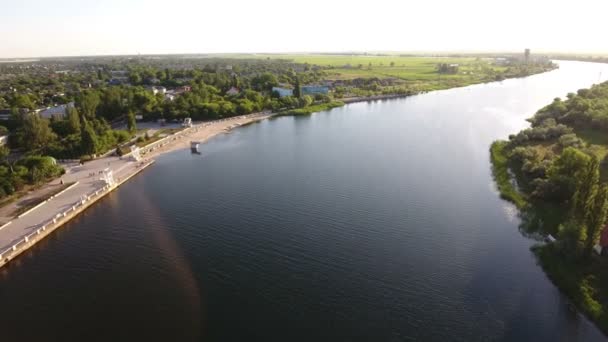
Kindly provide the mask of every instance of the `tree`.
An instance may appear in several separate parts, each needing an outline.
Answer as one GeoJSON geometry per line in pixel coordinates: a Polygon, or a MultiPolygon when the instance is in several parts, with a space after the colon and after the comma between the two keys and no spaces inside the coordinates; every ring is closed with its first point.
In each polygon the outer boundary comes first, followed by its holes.
{"type": "Polygon", "coordinates": [[[299,79],[296,75],[294,88],[293,92],[293,96],[297,98],[300,98],[301,96],[301,87],[299,79]]]}
{"type": "Polygon", "coordinates": [[[56,137],[56,136],[49,126],[49,121],[40,117],[38,114],[25,114],[23,118],[22,125],[17,134],[19,145],[28,151],[32,151],[44,148],[50,144],[56,137]]]}
{"type": "Polygon", "coordinates": [[[133,133],[136,129],[136,120],[133,111],[129,111],[127,114],[127,125],[129,132],[133,133]]]}
{"type": "Polygon", "coordinates": [[[300,106],[302,107],[306,107],[310,106],[313,102],[313,98],[312,97],[308,95],[305,95],[300,98],[300,106]]]}
{"type": "Polygon", "coordinates": [[[0,147],[0,164],[6,162],[7,159],[10,153],[10,149],[7,146],[3,145],[1,146],[0,147]]]}
{"type": "Polygon", "coordinates": [[[19,109],[23,108],[30,109],[34,109],[35,107],[34,101],[32,99],[29,95],[25,94],[19,94],[14,97],[14,99],[12,105],[12,107],[19,108],[19,109]]]}
{"type": "Polygon", "coordinates": [[[97,153],[99,143],[95,132],[93,128],[83,116],[82,128],[81,137],[82,135],[81,145],[83,154],[92,155],[97,153]]]}
{"type": "Polygon", "coordinates": [[[586,229],[587,227],[585,243],[585,254],[588,258],[591,254],[594,246],[598,240],[601,231],[606,221],[606,216],[608,212],[608,185],[602,183],[594,197],[590,212],[587,216],[586,229]]]}
{"type": "Polygon", "coordinates": [[[95,117],[97,108],[101,102],[99,96],[96,91],[90,90],[83,92],[79,99],[78,98],[77,104],[82,114],[91,119],[95,117]]]}
{"type": "Polygon", "coordinates": [[[564,149],[560,155],[549,168],[547,172],[548,180],[551,189],[552,197],[557,200],[561,200],[566,201],[573,198],[573,196],[576,191],[580,173],[583,173],[590,160],[589,156],[583,152],[573,147],[569,147],[564,149]]]}
{"type": "Polygon", "coordinates": [[[573,198],[573,217],[580,223],[584,223],[593,210],[594,203],[594,199],[598,190],[599,172],[599,161],[594,155],[586,164],[585,168],[577,176],[577,188],[573,198]]]}
{"type": "Polygon", "coordinates": [[[276,76],[270,73],[263,73],[263,74],[256,76],[251,79],[251,85],[253,89],[260,91],[271,91],[272,87],[277,86],[278,82],[276,76]]]}
{"type": "Polygon", "coordinates": [[[76,108],[72,107],[68,107],[67,110],[67,117],[69,129],[71,134],[75,134],[79,132],[80,132],[80,119],[79,114],[76,108]]]}

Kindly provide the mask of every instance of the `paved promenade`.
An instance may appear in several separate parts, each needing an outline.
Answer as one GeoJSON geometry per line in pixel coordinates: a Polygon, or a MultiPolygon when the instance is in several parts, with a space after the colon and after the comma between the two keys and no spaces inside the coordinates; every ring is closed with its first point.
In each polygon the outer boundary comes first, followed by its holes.
{"type": "MultiPolygon", "coordinates": [[[[79,183],[63,193],[53,198],[43,205],[33,210],[24,216],[13,219],[11,223],[0,230],[0,252],[5,250],[24,237],[34,231],[44,223],[52,219],[58,213],[62,212],[71,207],[77,202],[82,199],[83,195],[96,191],[105,185],[105,181],[102,181],[100,172],[107,168],[113,169],[114,178],[118,180],[133,173],[141,162],[137,162],[129,160],[121,160],[117,157],[108,157],[92,161],[81,166],[77,165],[70,168],[66,168],[66,173],[62,178],[65,183],[78,181],[79,183]]],[[[59,179],[52,182],[59,183],[59,179]]]]}

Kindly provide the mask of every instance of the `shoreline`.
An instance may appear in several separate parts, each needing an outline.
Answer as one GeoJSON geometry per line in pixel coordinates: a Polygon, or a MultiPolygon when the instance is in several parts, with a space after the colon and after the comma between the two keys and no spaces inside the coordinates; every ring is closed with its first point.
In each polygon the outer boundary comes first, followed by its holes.
{"type": "MultiPolygon", "coordinates": [[[[142,148],[145,152],[141,153],[142,160],[134,161],[126,155],[122,157],[110,156],[97,159],[92,164],[99,164],[96,170],[100,169],[108,169],[111,163],[117,164],[121,167],[109,169],[115,174],[116,181],[112,184],[103,183],[102,187],[94,177],[91,181],[91,173],[86,177],[82,175],[78,176],[97,185],[91,186],[86,186],[78,181],[64,192],[74,192],[67,195],[59,194],[49,198],[27,212],[33,212],[46,217],[31,223],[21,224],[21,229],[17,233],[17,238],[8,237],[9,243],[4,245],[0,251],[0,268],[10,264],[20,255],[69,222],[95,203],[156,162],[155,158],[167,153],[188,148],[192,140],[205,142],[220,134],[229,132],[235,128],[272,117],[273,114],[263,112],[196,124],[142,148]],[[56,202],[61,202],[67,209],[54,211],[45,207],[47,203],[57,206],[56,202]],[[54,198],[64,197],[59,200],[54,200],[54,198]]],[[[0,230],[0,237],[5,237],[7,230],[16,229],[22,219],[26,215],[20,215],[2,226],[3,230],[0,230]]],[[[83,166],[75,166],[66,170],[68,174],[74,174],[85,173],[79,169],[83,166]]]]}
{"type": "MultiPolygon", "coordinates": [[[[0,252],[0,268],[8,264],[19,255],[27,250],[88,208],[106,195],[155,162],[155,158],[167,153],[190,148],[191,141],[197,141],[202,144],[222,133],[227,133],[238,127],[274,117],[285,115],[299,115],[283,113],[261,112],[199,123],[167,136],[146,146],[140,148],[141,160],[134,161],[130,158],[131,152],[120,157],[112,156],[105,156],[88,163],[98,165],[91,168],[93,171],[110,170],[116,173],[118,181],[110,185],[96,186],[92,189],[83,185],[77,188],[77,193],[82,199],[72,204],[67,211],[61,211],[50,219],[42,219],[33,225],[21,227],[23,231],[31,233],[21,235],[19,239],[13,239],[8,250],[6,244],[0,252]],[[110,168],[111,163],[119,164],[120,168],[110,168]],[[126,174],[117,175],[126,168],[126,174]],[[37,228],[31,232],[32,228],[37,228]],[[67,214],[71,209],[71,213],[67,214]]],[[[422,91],[414,94],[388,94],[340,99],[339,106],[356,103],[380,100],[404,98],[429,92],[422,91]]],[[[314,109],[310,114],[338,107],[329,103],[326,108],[314,109]]],[[[75,169],[78,174],[80,166],[74,166],[65,171],[71,175],[75,169]]],[[[19,224],[14,224],[15,220],[10,222],[13,227],[19,224]]],[[[49,215],[49,210],[41,215],[49,215]]],[[[38,211],[38,206],[31,211],[38,211]]],[[[482,82],[481,84],[493,82],[482,82]]],[[[323,103],[317,105],[322,107],[323,103]]],[[[0,243],[2,237],[0,232],[0,243]]]]}
{"type": "MultiPolygon", "coordinates": [[[[197,141],[203,143],[223,133],[227,133],[231,131],[235,128],[270,118],[277,114],[268,113],[268,111],[240,116],[227,118],[209,122],[202,122],[175,133],[141,148],[140,149],[141,156],[150,159],[161,156],[161,155],[183,149],[189,149],[191,141],[197,141]]],[[[123,156],[123,158],[130,155],[130,153],[123,156]]]]}

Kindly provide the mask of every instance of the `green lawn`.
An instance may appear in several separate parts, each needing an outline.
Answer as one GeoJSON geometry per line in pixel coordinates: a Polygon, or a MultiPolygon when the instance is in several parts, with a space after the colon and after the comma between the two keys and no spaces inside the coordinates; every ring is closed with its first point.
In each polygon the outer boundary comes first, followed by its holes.
{"type": "Polygon", "coordinates": [[[326,55],[304,54],[240,54],[236,55],[226,55],[226,57],[239,58],[278,59],[288,60],[297,63],[315,65],[324,67],[329,79],[379,78],[383,79],[392,78],[408,81],[436,81],[440,79],[449,80],[457,80],[461,84],[470,84],[485,81],[490,74],[505,71],[505,67],[492,65],[490,59],[481,59],[469,57],[454,58],[450,57],[414,57],[394,55],[373,56],[361,55],[326,55]],[[441,63],[460,64],[459,73],[454,75],[439,75],[436,71],[436,66],[441,63]]]}

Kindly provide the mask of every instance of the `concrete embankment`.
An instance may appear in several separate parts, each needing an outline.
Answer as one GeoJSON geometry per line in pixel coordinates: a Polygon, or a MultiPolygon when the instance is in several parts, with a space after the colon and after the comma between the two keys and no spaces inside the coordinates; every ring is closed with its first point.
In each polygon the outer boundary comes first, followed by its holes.
{"type": "Polygon", "coordinates": [[[34,230],[29,234],[17,241],[10,247],[0,252],[0,267],[7,265],[12,260],[22,253],[30,248],[85,210],[90,206],[114,190],[134,176],[142,171],[149,166],[154,163],[154,159],[136,168],[126,176],[121,178],[113,185],[106,185],[88,194],[83,195],[81,200],[77,201],[65,211],[57,213],[52,219],[42,223],[34,230]]]}

